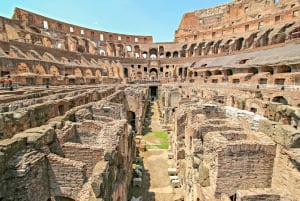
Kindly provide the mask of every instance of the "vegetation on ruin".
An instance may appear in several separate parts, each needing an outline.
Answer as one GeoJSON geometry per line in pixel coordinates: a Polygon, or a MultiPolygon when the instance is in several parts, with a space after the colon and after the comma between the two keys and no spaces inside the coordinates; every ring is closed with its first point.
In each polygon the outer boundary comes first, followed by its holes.
{"type": "Polygon", "coordinates": [[[160,139],[161,141],[161,143],[158,147],[161,149],[168,149],[169,144],[168,141],[168,137],[167,133],[166,133],[162,131],[157,131],[153,133],[156,135],[154,136],[160,139]]]}

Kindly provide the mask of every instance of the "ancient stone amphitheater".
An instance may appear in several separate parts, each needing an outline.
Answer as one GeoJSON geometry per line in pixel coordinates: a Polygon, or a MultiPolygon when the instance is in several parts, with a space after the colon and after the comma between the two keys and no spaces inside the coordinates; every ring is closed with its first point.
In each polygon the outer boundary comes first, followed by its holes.
{"type": "MultiPolygon", "coordinates": [[[[235,0],[230,3],[211,8],[198,10],[184,14],[172,42],[153,43],[152,36],[129,35],[90,29],[52,19],[17,7],[11,19],[0,17],[0,62],[1,70],[0,105],[0,201],[73,201],[125,201],[131,199],[130,193],[133,179],[132,167],[140,147],[136,138],[142,134],[148,105],[154,101],[158,103],[161,116],[161,123],[168,131],[170,147],[169,152],[173,158],[182,191],[181,200],[190,201],[211,200],[234,201],[300,201],[300,7],[300,2],[296,0],[235,0]],[[14,83],[7,83],[10,78],[14,83]]],[[[143,200],[153,200],[144,196],[143,200]]]]}

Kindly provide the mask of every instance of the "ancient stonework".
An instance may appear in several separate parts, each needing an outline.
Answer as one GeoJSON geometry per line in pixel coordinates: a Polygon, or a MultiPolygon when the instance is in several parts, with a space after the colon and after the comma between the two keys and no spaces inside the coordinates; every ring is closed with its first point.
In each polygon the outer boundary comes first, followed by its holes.
{"type": "Polygon", "coordinates": [[[178,200],[193,201],[297,201],[300,196],[300,92],[300,72],[299,41],[300,35],[299,0],[236,0],[223,5],[184,13],[172,42],[153,43],[152,36],[129,35],[86,28],[52,19],[17,7],[11,19],[0,17],[0,65],[1,69],[0,86],[0,201],[129,201],[133,186],[144,188],[141,178],[134,178],[134,174],[144,174],[143,170],[132,173],[139,152],[147,150],[147,145],[141,140],[144,128],[152,121],[145,113],[152,100],[158,103],[160,122],[168,134],[170,159],[174,165],[170,168],[176,174],[176,186],[182,190],[178,200]]]}

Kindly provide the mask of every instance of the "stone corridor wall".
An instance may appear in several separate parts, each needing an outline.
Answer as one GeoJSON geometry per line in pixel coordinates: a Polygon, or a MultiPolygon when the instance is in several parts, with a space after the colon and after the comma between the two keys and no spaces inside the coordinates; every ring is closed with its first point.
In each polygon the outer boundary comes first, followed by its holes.
{"type": "MultiPolygon", "coordinates": [[[[131,170],[136,151],[135,147],[134,132],[127,116],[130,109],[124,91],[125,87],[117,89],[109,87],[98,90],[88,87],[86,93],[82,94],[80,89],[71,90],[61,94],[57,93],[53,98],[42,90],[39,97],[43,100],[54,98],[59,104],[73,104],[72,108],[66,107],[63,113],[58,112],[56,116],[47,119],[47,123],[17,132],[10,137],[0,140],[0,200],[11,201],[17,200],[24,201],[46,201],[62,197],[80,201],[101,200],[115,201],[120,200],[127,200],[128,190],[131,180],[131,170]]],[[[129,92],[130,86],[125,93],[131,93],[138,97],[147,97],[147,88],[141,87],[136,89],[130,88],[136,92],[129,92]]],[[[7,112],[13,117],[17,117],[18,112],[27,110],[25,105],[11,109],[7,112]]],[[[42,105],[31,102],[30,106],[55,110],[59,107],[50,107],[47,103],[42,105]]],[[[20,94],[19,100],[16,96],[14,101],[31,101],[31,96],[24,100],[24,95],[20,94]]],[[[137,115],[142,117],[136,121],[143,121],[143,107],[136,111],[137,115]]],[[[131,103],[138,105],[142,99],[130,99],[131,103]]],[[[4,124],[9,131],[11,124],[4,124]]],[[[61,90],[53,88],[53,94],[61,90]]],[[[141,122],[135,125],[140,130],[141,122]]]]}
{"type": "MultiPolygon", "coordinates": [[[[233,200],[297,200],[297,190],[300,183],[296,181],[299,176],[298,159],[299,149],[296,145],[298,141],[297,126],[277,119],[277,122],[272,121],[274,116],[285,114],[294,114],[298,111],[297,106],[290,110],[274,110],[271,117],[266,111],[271,109],[275,103],[269,98],[271,91],[265,90],[254,90],[245,88],[244,90],[208,87],[207,88],[188,85],[174,86],[170,85],[159,89],[161,96],[159,102],[164,123],[168,125],[171,121],[175,123],[170,132],[171,150],[175,155],[175,162],[179,177],[181,181],[185,200],[220,200],[226,201],[233,200]],[[253,106],[247,105],[256,101],[262,101],[261,112],[264,116],[259,115],[245,109],[251,110],[253,106]],[[171,106],[176,109],[169,113],[170,108],[166,103],[178,97],[182,100],[171,106]],[[179,92],[180,96],[176,93],[165,96],[172,90],[179,92]]],[[[292,108],[291,106],[277,103],[276,108],[292,108]]],[[[294,102],[298,97],[294,97],[294,102]]],[[[292,118],[297,119],[296,115],[292,118]]]]}

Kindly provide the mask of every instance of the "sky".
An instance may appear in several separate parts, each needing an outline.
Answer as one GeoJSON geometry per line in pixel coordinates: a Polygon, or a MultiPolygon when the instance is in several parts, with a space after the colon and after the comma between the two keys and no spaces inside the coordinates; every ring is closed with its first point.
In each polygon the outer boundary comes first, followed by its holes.
{"type": "Polygon", "coordinates": [[[0,16],[11,18],[15,7],[21,8],[44,16],[72,24],[88,28],[109,32],[133,35],[152,36],[154,42],[173,42],[175,30],[177,30],[184,13],[191,12],[202,8],[206,8],[231,2],[230,0],[152,0],[148,1],[142,0],[0,0],[0,16]]]}

